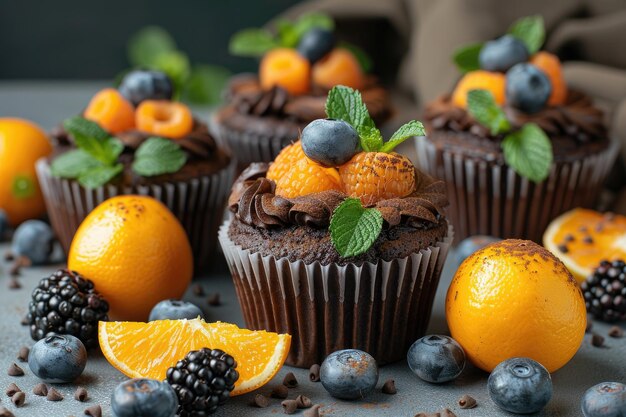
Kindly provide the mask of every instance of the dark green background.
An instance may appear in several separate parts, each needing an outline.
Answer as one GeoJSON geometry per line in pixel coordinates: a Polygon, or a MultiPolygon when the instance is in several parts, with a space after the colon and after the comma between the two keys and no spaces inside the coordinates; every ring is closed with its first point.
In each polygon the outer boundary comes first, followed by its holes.
{"type": "Polygon", "coordinates": [[[273,17],[300,0],[187,0],[170,1],[160,0],[57,0],[0,0],[0,79],[109,79],[128,66],[125,49],[128,38],[139,29],[148,25],[161,25],[173,35],[179,47],[188,54],[192,63],[205,63],[223,65],[235,72],[255,69],[256,63],[251,59],[233,57],[228,54],[227,46],[230,36],[238,30],[247,27],[261,26],[273,17]]]}

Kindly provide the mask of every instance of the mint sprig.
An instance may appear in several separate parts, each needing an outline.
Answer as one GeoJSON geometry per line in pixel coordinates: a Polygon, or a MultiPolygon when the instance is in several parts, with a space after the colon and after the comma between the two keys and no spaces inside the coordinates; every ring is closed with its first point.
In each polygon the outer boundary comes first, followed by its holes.
{"type": "Polygon", "coordinates": [[[541,15],[535,15],[522,18],[518,20],[509,28],[508,33],[520,40],[526,45],[528,51],[531,55],[539,51],[545,40],[545,29],[544,20],[541,15]]]}
{"type": "Polygon", "coordinates": [[[65,130],[72,135],[77,146],[85,151],[91,156],[105,165],[111,164],[116,160],[123,150],[123,145],[119,139],[112,137],[96,123],[79,116],[75,116],[64,121],[63,124],[65,130]]]}
{"type": "Polygon", "coordinates": [[[133,171],[142,176],[146,177],[170,173],[174,173],[181,169],[185,164],[187,159],[186,155],[177,144],[170,140],[157,137],[153,137],[148,139],[137,149],[132,167],[133,171]]]}
{"type": "Polygon", "coordinates": [[[236,56],[251,57],[258,57],[262,56],[270,50],[280,46],[279,42],[272,33],[265,29],[249,28],[240,31],[231,37],[229,44],[229,53],[236,56]]]}
{"type": "Polygon", "coordinates": [[[333,212],[330,223],[330,230],[331,240],[338,253],[343,257],[348,257],[357,256],[366,252],[369,250],[378,237],[382,229],[383,219],[381,212],[377,209],[373,208],[364,208],[359,198],[346,198],[333,212]]]}
{"type": "Polygon", "coordinates": [[[474,71],[480,69],[479,58],[480,52],[483,46],[483,43],[476,43],[461,47],[455,50],[453,57],[453,60],[459,70],[463,73],[474,71]]]}
{"type": "Polygon", "coordinates": [[[496,103],[492,93],[487,90],[478,89],[476,90],[470,90],[467,95],[468,111],[479,123],[489,128],[492,135],[496,135],[505,133],[511,130],[511,126],[503,110],[496,103]]]}

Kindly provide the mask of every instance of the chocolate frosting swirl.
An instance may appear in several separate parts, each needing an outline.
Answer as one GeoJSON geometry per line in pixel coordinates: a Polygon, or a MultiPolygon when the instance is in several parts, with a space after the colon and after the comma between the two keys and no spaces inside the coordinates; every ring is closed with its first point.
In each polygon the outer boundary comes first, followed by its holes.
{"type": "MultiPolygon", "coordinates": [[[[234,185],[228,202],[229,208],[240,221],[252,226],[267,229],[292,225],[313,227],[319,229],[328,227],[333,210],[348,196],[344,193],[337,191],[326,191],[290,199],[275,195],[275,182],[265,177],[269,165],[265,163],[253,163],[242,173],[234,185]]],[[[407,197],[379,201],[374,207],[380,210],[387,228],[403,226],[419,229],[426,229],[439,225],[444,216],[444,209],[448,204],[444,182],[432,178],[416,170],[416,190],[407,197]]]]}
{"type": "MultiPolygon", "coordinates": [[[[534,114],[527,114],[509,106],[503,108],[514,127],[520,127],[526,123],[533,122],[540,126],[551,138],[560,137],[571,137],[579,144],[600,140],[606,140],[608,132],[603,119],[603,112],[593,105],[591,98],[582,93],[570,90],[565,104],[558,106],[548,107],[534,114]]],[[[477,122],[467,111],[456,106],[452,103],[450,96],[446,94],[428,105],[425,111],[425,119],[433,130],[449,130],[457,132],[468,132],[483,138],[494,139],[500,138],[492,136],[487,128],[477,122]]]]}
{"type": "MultiPolygon", "coordinates": [[[[248,115],[285,117],[307,123],[313,120],[326,117],[325,106],[328,90],[314,85],[309,95],[291,96],[286,90],[280,87],[274,87],[269,90],[264,90],[261,86],[257,76],[253,74],[242,74],[232,77],[226,92],[226,97],[230,104],[237,112],[248,115]]],[[[392,110],[389,95],[385,89],[376,85],[375,79],[369,78],[366,87],[360,90],[363,98],[373,119],[378,122],[382,122],[391,116],[392,110]]]]}

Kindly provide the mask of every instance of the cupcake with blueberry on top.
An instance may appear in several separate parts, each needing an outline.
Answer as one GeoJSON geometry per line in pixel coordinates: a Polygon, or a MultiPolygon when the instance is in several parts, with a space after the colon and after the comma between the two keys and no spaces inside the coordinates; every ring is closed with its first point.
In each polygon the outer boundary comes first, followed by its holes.
{"type": "Polygon", "coordinates": [[[278,23],[278,33],[274,34],[264,29],[247,29],[236,34],[231,40],[230,49],[234,55],[260,57],[258,74],[241,74],[232,78],[226,92],[227,104],[219,110],[213,119],[213,124],[220,137],[237,156],[241,170],[253,162],[270,162],[277,156],[281,149],[290,144],[310,121],[325,117],[325,102],[328,91],[335,85],[345,85],[360,91],[373,119],[380,124],[391,118],[392,109],[388,93],[368,71],[371,66],[361,50],[354,46],[337,40],[333,31],[334,23],[329,16],[318,14],[306,14],[294,22],[283,20],[278,23]]]}
{"type": "Polygon", "coordinates": [[[423,135],[423,125],[415,120],[403,125],[388,141],[384,141],[358,92],[344,86],[336,86],[329,93],[326,105],[327,118],[313,121],[304,128],[299,140],[283,149],[272,163],[252,163],[234,184],[228,205],[233,215],[220,229],[219,239],[229,265],[248,328],[290,333],[293,337],[288,364],[304,367],[320,362],[329,354],[338,349],[355,348],[370,352],[380,364],[404,359],[408,346],[426,331],[435,293],[452,234],[444,213],[447,202],[444,184],[417,170],[408,158],[392,151],[404,140],[423,135]]]}
{"type": "Polygon", "coordinates": [[[186,105],[172,99],[174,93],[171,80],[163,73],[155,71],[135,70],[125,76],[118,89],[106,88],[95,95],[81,114],[67,119],[51,135],[54,147],[53,156],[39,161],[37,169],[51,222],[63,247],[67,251],[78,227],[86,216],[100,203],[113,196],[123,194],[150,195],[162,202],[176,215],[185,229],[192,245],[197,269],[203,270],[211,260],[224,207],[235,170],[235,163],[228,153],[217,144],[204,122],[197,119],[186,105]]]}
{"type": "Polygon", "coordinates": [[[551,220],[571,208],[593,206],[616,156],[617,147],[609,138],[602,111],[595,106],[590,97],[580,92],[569,89],[563,76],[559,59],[553,54],[540,50],[544,39],[543,19],[538,15],[521,19],[512,26],[509,33],[495,40],[460,48],[453,59],[464,73],[451,95],[445,95],[427,105],[425,119],[428,132],[427,140],[416,142],[420,166],[432,175],[445,181],[451,205],[449,215],[458,239],[473,235],[490,235],[502,238],[524,238],[540,242],[542,234],[551,220]]]}

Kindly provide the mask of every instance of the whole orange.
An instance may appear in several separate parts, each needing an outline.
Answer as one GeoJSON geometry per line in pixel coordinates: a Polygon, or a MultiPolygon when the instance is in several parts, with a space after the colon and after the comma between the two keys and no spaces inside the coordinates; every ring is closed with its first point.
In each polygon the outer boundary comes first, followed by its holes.
{"type": "Polygon", "coordinates": [[[154,305],[165,299],[181,297],[190,283],[193,273],[193,257],[189,241],[180,223],[165,205],[151,197],[132,195],[123,195],[106,200],[92,211],[81,224],[72,242],[68,256],[68,266],[94,282],[96,288],[110,304],[110,318],[115,320],[136,321],[145,321],[154,305]]]}
{"type": "Polygon", "coordinates": [[[452,337],[460,343],[469,359],[478,367],[490,373],[500,362],[513,357],[528,357],[540,362],[552,373],[563,366],[575,355],[583,340],[586,326],[586,310],[583,296],[575,280],[561,261],[544,248],[531,241],[509,239],[492,244],[476,252],[465,260],[458,269],[448,290],[446,301],[446,315],[452,337]]]}
{"type": "Polygon", "coordinates": [[[35,169],[35,161],[50,154],[52,149],[45,132],[37,125],[27,120],[15,118],[0,118],[0,208],[6,212],[9,220],[14,227],[28,219],[41,217],[45,212],[44,200],[39,187],[35,169]]]}

